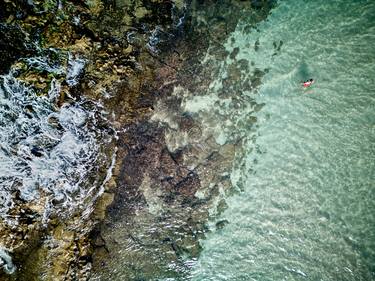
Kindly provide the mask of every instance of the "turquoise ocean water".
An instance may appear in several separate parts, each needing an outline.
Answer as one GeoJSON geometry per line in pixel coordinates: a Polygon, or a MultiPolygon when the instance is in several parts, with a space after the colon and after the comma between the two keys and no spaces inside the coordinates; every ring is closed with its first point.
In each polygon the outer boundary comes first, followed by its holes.
{"type": "MultiPolygon", "coordinates": [[[[290,0],[278,2],[268,19],[249,30],[246,20],[241,21],[226,43],[226,49],[231,52],[238,47],[238,54],[218,63],[217,68],[220,75],[203,97],[186,102],[186,110],[214,112],[219,90],[223,89],[222,77],[227,77],[230,65],[246,61],[250,65],[249,77],[255,69],[264,71],[260,86],[256,90],[238,89],[236,100],[253,99],[264,107],[255,111],[244,103],[233,111],[234,106],[220,106],[221,116],[227,116],[229,121],[222,124],[223,135],[217,138],[222,142],[232,134],[244,133],[245,152],[233,169],[231,177],[234,184],[241,187],[241,191],[227,199],[228,208],[217,218],[229,222],[224,228],[210,232],[202,243],[203,251],[198,260],[188,262],[193,265],[188,280],[312,280],[316,281],[375,280],[375,75],[375,1],[331,1],[321,0],[309,1],[290,0]],[[303,89],[298,82],[312,77],[317,81],[310,89],[303,89]],[[256,126],[249,128],[241,120],[250,113],[256,120],[256,126]]],[[[232,96],[227,104],[235,102],[232,96]]]]}

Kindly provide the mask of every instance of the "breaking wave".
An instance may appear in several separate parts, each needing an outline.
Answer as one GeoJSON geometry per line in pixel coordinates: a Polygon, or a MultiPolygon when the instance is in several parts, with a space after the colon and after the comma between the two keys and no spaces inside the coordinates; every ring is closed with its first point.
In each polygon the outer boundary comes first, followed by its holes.
{"type": "MultiPolygon", "coordinates": [[[[34,202],[46,198],[44,204],[44,221],[48,220],[49,214],[55,210],[65,210],[64,214],[68,215],[81,207],[87,206],[88,202],[96,197],[102,183],[106,177],[103,167],[109,171],[113,167],[111,157],[108,156],[108,148],[113,138],[114,132],[108,125],[99,104],[82,98],[78,101],[73,98],[59,107],[56,103],[60,93],[60,84],[56,79],[52,81],[47,95],[40,95],[35,89],[26,85],[14,77],[14,72],[0,77],[0,216],[11,223],[14,218],[10,213],[17,200],[24,202],[34,202]]],[[[75,85],[75,78],[82,69],[83,60],[77,59],[73,61],[70,56],[66,77],[68,84],[75,85]]],[[[32,61],[37,63],[37,58],[32,61]]]]}

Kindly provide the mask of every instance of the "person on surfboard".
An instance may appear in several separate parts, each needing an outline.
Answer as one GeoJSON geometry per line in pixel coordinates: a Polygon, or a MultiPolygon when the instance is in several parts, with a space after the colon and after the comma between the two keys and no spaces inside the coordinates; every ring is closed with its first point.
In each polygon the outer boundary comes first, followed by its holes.
{"type": "Polygon", "coordinates": [[[309,87],[315,82],[312,78],[304,82],[302,82],[302,86],[305,88],[309,87]]]}

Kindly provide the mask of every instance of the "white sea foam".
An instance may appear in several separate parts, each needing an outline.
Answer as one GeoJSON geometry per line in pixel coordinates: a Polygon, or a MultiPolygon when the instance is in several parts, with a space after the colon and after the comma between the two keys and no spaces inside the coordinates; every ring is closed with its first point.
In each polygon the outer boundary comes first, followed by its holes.
{"type": "Polygon", "coordinates": [[[5,272],[5,273],[10,274],[14,273],[14,272],[16,269],[15,265],[13,264],[11,256],[8,254],[7,250],[1,247],[0,248],[0,267],[2,267],[5,272]]]}
{"type": "MultiPolygon", "coordinates": [[[[64,70],[61,66],[60,64],[56,63],[52,64],[52,63],[48,61],[50,57],[46,56],[39,56],[37,57],[32,57],[25,59],[25,61],[29,67],[31,67],[36,69],[40,71],[45,71],[49,73],[58,74],[64,74],[64,70]]],[[[57,51],[56,50],[51,48],[50,50],[49,48],[49,52],[53,53],[57,53],[57,51]]]]}
{"type": "Polygon", "coordinates": [[[159,51],[158,47],[159,43],[163,41],[162,39],[161,39],[164,34],[168,34],[161,28],[162,27],[156,26],[154,30],[151,33],[148,39],[148,41],[146,45],[147,47],[152,53],[157,54],[159,53],[159,51]]]}
{"type": "Polygon", "coordinates": [[[82,73],[84,69],[85,64],[85,60],[81,58],[77,57],[74,57],[70,52],[69,54],[68,67],[67,71],[66,82],[67,82],[69,86],[74,86],[78,84],[79,77],[82,73]]]}
{"type": "MultiPolygon", "coordinates": [[[[20,199],[28,201],[38,200],[43,192],[49,199],[46,205],[58,209],[64,208],[72,211],[83,202],[89,191],[96,183],[89,179],[101,164],[106,165],[107,160],[100,148],[98,137],[111,138],[95,130],[95,126],[97,109],[87,109],[84,103],[64,104],[60,109],[52,102],[59,94],[59,82],[52,81],[48,96],[38,96],[32,88],[27,87],[13,77],[11,73],[0,77],[0,216],[9,219],[8,212],[13,207],[16,194],[20,199]]],[[[45,210],[45,218],[48,219],[48,214],[51,210],[45,210]]]]}

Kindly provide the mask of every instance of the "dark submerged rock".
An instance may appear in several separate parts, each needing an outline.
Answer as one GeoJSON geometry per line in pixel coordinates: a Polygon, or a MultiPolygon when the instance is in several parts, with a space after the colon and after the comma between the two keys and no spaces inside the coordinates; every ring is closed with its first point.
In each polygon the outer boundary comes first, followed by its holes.
{"type": "Polygon", "coordinates": [[[10,66],[16,61],[20,58],[28,55],[32,52],[31,48],[27,46],[27,40],[25,40],[26,34],[21,30],[19,26],[15,25],[12,25],[4,23],[0,23],[0,55],[2,62],[0,65],[0,74],[3,74],[9,71],[10,66]]]}

